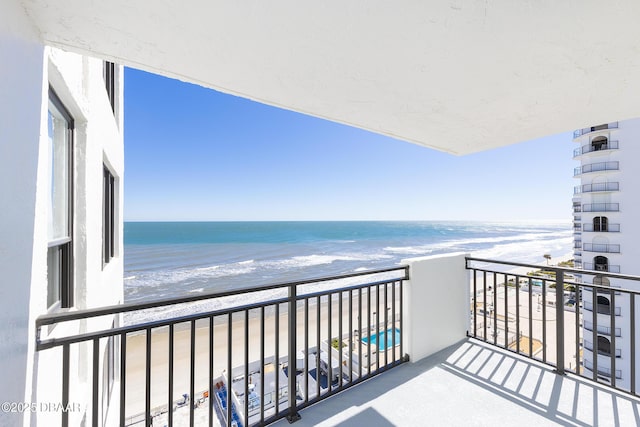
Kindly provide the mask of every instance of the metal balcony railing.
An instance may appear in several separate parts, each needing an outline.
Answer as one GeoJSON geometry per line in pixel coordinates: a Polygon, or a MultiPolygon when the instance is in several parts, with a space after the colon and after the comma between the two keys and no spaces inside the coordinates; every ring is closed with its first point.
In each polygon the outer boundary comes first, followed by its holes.
{"type": "Polygon", "coordinates": [[[619,212],[619,203],[593,203],[589,204],[584,204],[582,208],[583,212],[619,212]]]}
{"type": "Polygon", "coordinates": [[[583,165],[574,169],[574,177],[581,174],[593,172],[615,170],[619,170],[619,161],[609,161],[607,162],[601,162],[583,165]]]}
{"type": "Polygon", "coordinates": [[[594,227],[594,223],[585,223],[583,226],[582,231],[587,232],[620,232],[620,224],[596,224],[594,227]]]}
{"type": "Polygon", "coordinates": [[[619,182],[608,182],[604,183],[584,184],[583,185],[574,187],[574,194],[588,193],[595,192],[604,192],[619,191],[619,182]]]}
{"type": "Polygon", "coordinates": [[[618,122],[613,122],[611,123],[595,126],[579,129],[574,131],[573,136],[575,138],[577,138],[585,134],[592,132],[601,130],[614,129],[618,128],[618,122]]]}
{"type": "Polygon", "coordinates": [[[618,141],[608,141],[608,142],[601,144],[594,145],[590,144],[574,149],[573,156],[576,157],[588,153],[592,152],[603,151],[607,150],[618,149],[619,147],[618,141]]]}
{"type": "MultiPolygon", "coordinates": [[[[268,424],[285,417],[291,422],[299,418],[299,410],[409,360],[404,352],[403,291],[409,272],[408,267],[394,267],[386,269],[135,304],[126,304],[103,308],[45,315],[36,320],[36,349],[42,357],[60,354],[59,384],[46,384],[61,389],[61,403],[64,408],[81,393],[90,397],[92,419],[88,423],[96,426],[101,422],[98,407],[105,397],[100,378],[100,346],[107,340],[115,340],[119,365],[119,408],[110,408],[118,413],[118,425],[154,425],[156,417],[166,417],[168,425],[173,425],[173,411],[179,407],[189,408],[189,425],[194,425],[194,409],[201,404],[208,405],[208,425],[243,426],[268,424]],[[49,337],[50,331],[70,330],[62,325],[72,322],[96,326],[96,320],[117,318],[124,314],[144,314],[150,311],[164,310],[156,319],[75,334],[49,337]],[[78,385],[70,379],[79,372],[70,365],[84,352],[88,355],[88,382],[78,385]],[[166,367],[164,382],[157,380],[157,356],[166,367]],[[131,365],[140,365],[139,354],[144,356],[141,373],[135,376],[126,368],[131,365]],[[131,400],[138,399],[139,393],[130,390],[142,390],[140,412],[130,408],[131,400]],[[174,394],[178,383],[185,384],[187,392],[178,400],[174,394]],[[204,390],[196,389],[196,384],[208,384],[204,390]]],[[[60,425],[69,425],[69,412],[61,411],[60,425]]]]}
{"type": "Polygon", "coordinates": [[[591,270],[599,272],[605,272],[620,273],[620,266],[618,265],[604,264],[596,264],[588,262],[583,263],[583,268],[586,270],[591,270]]]}
{"type": "Polygon", "coordinates": [[[467,267],[471,275],[471,295],[469,336],[553,366],[560,375],[569,372],[601,383],[604,375],[610,386],[637,396],[636,355],[640,350],[636,338],[637,306],[640,302],[640,292],[628,289],[639,285],[640,277],[610,273],[606,275],[607,279],[627,284],[626,289],[579,282],[572,278],[580,276],[600,277],[597,273],[571,268],[553,267],[467,257],[467,267]],[[592,343],[597,343],[607,339],[616,357],[610,357],[610,353],[605,351],[592,351],[583,356],[583,342],[587,350],[593,349],[592,343]],[[600,295],[606,295],[611,307],[616,307],[607,313],[602,304],[597,304],[600,295]],[[627,349],[629,357],[622,357],[619,347],[627,349]],[[623,384],[616,380],[624,377],[629,380],[623,384]],[[528,275],[527,270],[535,275],[528,275]],[[611,372],[617,373],[613,378],[611,372]]]}
{"type": "Polygon", "coordinates": [[[620,244],[604,244],[584,243],[582,249],[583,250],[589,252],[615,253],[620,253],[620,244]]]}

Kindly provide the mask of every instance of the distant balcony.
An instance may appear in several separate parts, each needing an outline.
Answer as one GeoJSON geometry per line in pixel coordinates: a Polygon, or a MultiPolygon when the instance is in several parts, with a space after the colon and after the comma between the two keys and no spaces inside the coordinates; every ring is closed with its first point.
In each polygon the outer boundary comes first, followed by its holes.
{"type": "Polygon", "coordinates": [[[590,204],[585,204],[581,207],[583,212],[619,212],[619,203],[594,203],[590,204]]]}
{"type": "MultiPolygon", "coordinates": [[[[611,377],[611,369],[606,367],[602,367],[598,365],[597,370],[599,376],[603,376],[609,378],[611,377]]],[[[593,372],[594,369],[593,364],[590,360],[586,359],[584,361],[584,367],[589,370],[593,372]]],[[[622,371],[620,370],[615,370],[617,379],[622,379],[622,371]]]]}
{"type": "Polygon", "coordinates": [[[591,252],[614,253],[620,253],[620,244],[602,244],[584,243],[582,248],[584,251],[591,252]]]}
{"type": "Polygon", "coordinates": [[[574,176],[576,176],[587,173],[603,171],[608,171],[619,170],[619,161],[609,161],[607,162],[601,162],[583,165],[574,169],[574,176]]]}
{"type": "MultiPolygon", "coordinates": [[[[612,335],[612,330],[610,326],[601,325],[597,325],[597,333],[610,336],[612,335]]],[[[588,331],[593,331],[593,323],[590,321],[585,321],[584,324],[584,329],[588,331]]],[[[621,332],[621,328],[616,327],[615,330],[615,335],[616,337],[620,337],[622,336],[621,332]]]]}
{"type": "Polygon", "coordinates": [[[585,262],[583,268],[586,270],[591,270],[601,272],[603,272],[620,273],[620,266],[618,265],[610,265],[589,263],[585,262]]]}
{"type": "Polygon", "coordinates": [[[607,183],[602,183],[586,184],[579,186],[574,187],[574,194],[588,193],[597,192],[608,192],[619,191],[619,182],[605,182],[607,183]]]}
{"type": "Polygon", "coordinates": [[[582,246],[582,242],[581,240],[577,240],[575,241],[574,242],[574,249],[580,249],[582,246]]]}
{"type": "MultiPolygon", "coordinates": [[[[584,343],[584,348],[589,351],[593,352],[593,344],[591,341],[585,340],[584,343]]],[[[597,353],[602,356],[605,356],[610,357],[612,353],[610,353],[599,348],[598,347],[597,353]]],[[[620,359],[621,355],[621,349],[615,349],[615,357],[620,359]]]]}
{"type": "MultiPolygon", "coordinates": [[[[611,315],[611,309],[610,305],[604,304],[596,304],[596,310],[598,314],[611,315]]],[[[583,305],[583,309],[593,313],[593,303],[589,301],[585,301],[583,305]]],[[[621,316],[621,307],[615,307],[615,316],[621,316]]]]}
{"type": "Polygon", "coordinates": [[[585,145],[574,150],[573,155],[575,157],[581,156],[581,155],[593,152],[598,152],[607,150],[611,150],[618,149],[619,147],[618,141],[609,141],[606,143],[595,146],[591,144],[585,145]]]}
{"type": "Polygon", "coordinates": [[[582,231],[587,232],[620,232],[620,224],[598,224],[594,227],[593,223],[584,223],[583,226],[582,231]]]}
{"type": "Polygon", "coordinates": [[[582,210],[581,206],[574,206],[573,208],[573,212],[576,213],[581,213],[582,211],[582,210]]]}
{"type": "Polygon", "coordinates": [[[586,134],[589,133],[602,130],[613,129],[617,129],[618,127],[618,122],[613,122],[611,123],[595,126],[579,129],[574,131],[573,135],[574,139],[586,134]]]}

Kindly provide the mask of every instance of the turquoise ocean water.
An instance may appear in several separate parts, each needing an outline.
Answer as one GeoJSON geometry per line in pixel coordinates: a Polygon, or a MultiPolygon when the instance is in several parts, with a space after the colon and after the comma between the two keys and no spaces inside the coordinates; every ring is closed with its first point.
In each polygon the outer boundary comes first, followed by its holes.
{"type": "Polygon", "coordinates": [[[397,265],[407,258],[462,251],[481,257],[543,264],[545,252],[559,258],[572,252],[571,223],[492,223],[470,222],[168,222],[127,222],[124,227],[125,263],[125,302],[132,302],[221,290],[360,271],[397,265]]]}

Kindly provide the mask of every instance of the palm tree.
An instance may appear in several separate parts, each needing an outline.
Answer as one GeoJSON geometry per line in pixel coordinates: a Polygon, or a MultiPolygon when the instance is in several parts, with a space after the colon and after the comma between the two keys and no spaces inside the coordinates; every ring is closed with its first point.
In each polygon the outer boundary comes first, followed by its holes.
{"type": "Polygon", "coordinates": [[[546,260],[547,261],[547,265],[549,265],[549,261],[551,260],[551,255],[549,254],[544,254],[543,256],[546,260]]]}

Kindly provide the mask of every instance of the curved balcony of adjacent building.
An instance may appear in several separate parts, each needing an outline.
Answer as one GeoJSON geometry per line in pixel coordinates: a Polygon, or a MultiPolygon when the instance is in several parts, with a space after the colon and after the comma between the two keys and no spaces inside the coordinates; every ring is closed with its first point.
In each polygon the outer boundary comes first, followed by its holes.
{"type": "Polygon", "coordinates": [[[620,273],[620,265],[615,265],[598,263],[584,262],[583,265],[583,269],[586,270],[601,272],[620,273]]]}
{"type": "MultiPolygon", "coordinates": [[[[610,342],[607,338],[603,337],[598,337],[598,345],[596,350],[598,355],[602,356],[611,357],[611,348],[610,342]]],[[[584,342],[584,349],[592,352],[593,354],[594,348],[593,343],[585,339],[584,342]]],[[[616,358],[621,358],[621,349],[616,348],[614,353],[616,358]]]]}
{"type": "Polygon", "coordinates": [[[584,223],[582,226],[582,231],[585,232],[620,232],[620,224],[602,224],[584,223]]]}
{"type": "Polygon", "coordinates": [[[574,194],[590,193],[599,192],[610,192],[619,191],[619,182],[606,182],[602,183],[598,183],[586,184],[574,187],[574,194]]]}
{"type": "MultiPolygon", "coordinates": [[[[610,303],[608,299],[602,296],[597,296],[596,311],[599,314],[610,316],[612,311],[610,303]]],[[[590,301],[583,301],[583,309],[590,312],[593,312],[593,303],[590,301]]],[[[616,316],[621,316],[621,307],[615,307],[613,311],[616,316]]]]}
{"type": "MultiPolygon", "coordinates": [[[[597,333],[600,334],[611,336],[612,334],[612,330],[610,326],[598,325],[597,326],[597,333]]],[[[593,332],[593,323],[589,321],[584,321],[583,325],[585,330],[592,332],[593,332]]],[[[621,337],[621,328],[616,327],[615,330],[615,336],[617,337],[621,337]]]]}
{"type": "Polygon", "coordinates": [[[593,132],[604,130],[613,129],[618,129],[618,122],[609,123],[580,129],[574,131],[573,135],[574,139],[586,134],[593,132]]]}
{"type": "Polygon", "coordinates": [[[605,162],[600,162],[583,165],[574,169],[574,176],[578,176],[584,174],[593,172],[614,171],[619,170],[619,161],[607,161],[605,162]]]}
{"type": "MultiPolygon", "coordinates": [[[[599,364],[597,368],[599,379],[610,380],[611,376],[611,372],[610,368],[601,367],[599,364]]],[[[591,374],[594,368],[592,362],[585,358],[584,365],[585,371],[590,371],[591,374]]],[[[622,374],[621,370],[616,369],[615,374],[616,372],[616,379],[622,379],[622,374]]]]}
{"type": "Polygon", "coordinates": [[[588,252],[593,252],[614,253],[620,253],[620,244],[596,243],[583,243],[582,250],[588,252]]]}
{"type": "Polygon", "coordinates": [[[588,204],[582,204],[582,212],[619,212],[620,208],[618,203],[592,203],[588,204]]]}
{"type": "Polygon", "coordinates": [[[618,141],[609,141],[603,136],[601,140],[595,139],[589,144],[580,147],[575,149],[573,153],[573,158],[578,157],[585,154],[593,153],[597,153],[610,150],[614,150],[619,149],[618,141]]]}

